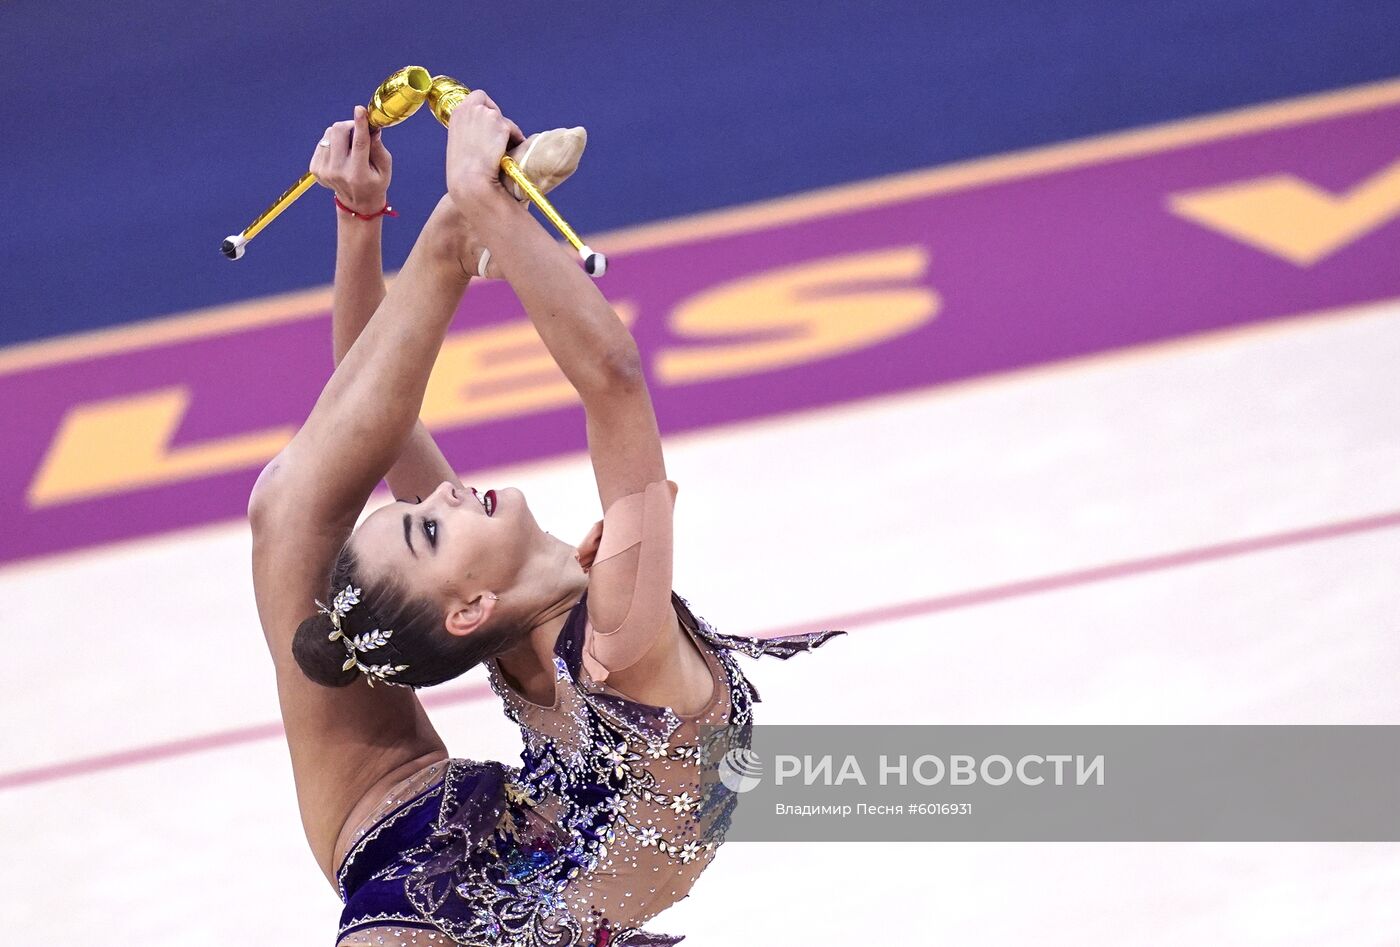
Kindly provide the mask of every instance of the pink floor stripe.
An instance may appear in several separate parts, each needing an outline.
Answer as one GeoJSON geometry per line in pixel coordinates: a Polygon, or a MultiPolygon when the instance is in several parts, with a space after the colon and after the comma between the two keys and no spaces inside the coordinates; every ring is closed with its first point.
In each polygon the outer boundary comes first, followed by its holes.
{"type": "MultiPolygon", "coordinates": [[[[281,722],[270,722],[141,747],[22,770],[0,775],[0,790],[9,789],[141,764],[280,737],[284,732],[281,722]]],[[[491,696],[489,685],[478,684],[464,687],[450,688],[423,697],[424,707],[433,708],[472,702],[491,696]]]]}
{"type": "MultiPolygon", "coordinates": [[[[1400,527],[1400,511],[1234,541],[1150,557],[1122,561],[1095,567],[908,602],[829,618],[822,622],[822,627],[843,628],[873,624],[995,602],[1007,599],[1129,577],[1368,532],[1400,527]]],[[[810,631],[814,626],[812,622],[766,631],[763,636],[773,636],[810,631]]]]}
{"type": "MultiPolygon", "coordinates": [[[[761,632],[760,637],[797,633],[818,628],[854,628],[1139,575],[1385,529],[1400,527],[1400,511],[1132,560],[872,609],[761,632]]],[[[275,738],[283,734],[282,724],[273,722],[198,736],[1,774],[0,790],[17,788],[275,738]]],[[[473,702],[492,696],[488,685],[480,684],[423,695],[423,703],[429,709],[473,702]]]]}

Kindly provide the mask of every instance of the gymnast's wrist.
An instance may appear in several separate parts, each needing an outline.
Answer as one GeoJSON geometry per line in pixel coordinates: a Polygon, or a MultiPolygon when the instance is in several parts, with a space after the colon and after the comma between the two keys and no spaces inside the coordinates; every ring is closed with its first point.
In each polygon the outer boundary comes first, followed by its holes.
{"type": "Polygon", "coordinates": [[[468,277],[460,262],[464,242],[463,220],[449,196],[443,195],[419,233],[414,252],[421,252],[436,266],[440,266],[453,275],[460,275],[464,282],[468,277]]]}
{"type": "Polygon", "coordinates": [[[350,259],[359,259],[361,254],[379,253],[382,241],[382,223],[380,219],[365,221],[336,209],[337,222],[336,227],[336,244],[338,257],[346,257],[350,259]]]}
{"type": "Polygon", "coordinates": [[[378,245],[382,238],[382,219],[366,221],[357,218],[336,209],[337,220],[336,229],[338,243],[344,244],[348,241],[351,245],[370,244],[378,245]]]}
{"type": "Polygon", "coordinates": [[[470,221],[474,230],[479,230],[484,227],[495,227],[507,217],[509,209],[518,204],[496,178],[488,181],[469,179],[464,182],[449,182],[448,196],[457,212],[466,220],[470,221]]]}
{"type": "Polygon", "coordinates": [[[351,193],[334,190],[333,195],[333,202],[339,223],[379,223],[384,216],[396,216],[387,199],[387,191],[368,194],[351,193]]]}
{"type": "Polygon", "coordinates": [[[527,205],[516,200],[502,188],[497,188],[489,196],[473,205],[469,213],[463,213],[470,222],[472,233],[482,244],[491,245],[503,242],[507,237],[531,221],[527,205]]]}

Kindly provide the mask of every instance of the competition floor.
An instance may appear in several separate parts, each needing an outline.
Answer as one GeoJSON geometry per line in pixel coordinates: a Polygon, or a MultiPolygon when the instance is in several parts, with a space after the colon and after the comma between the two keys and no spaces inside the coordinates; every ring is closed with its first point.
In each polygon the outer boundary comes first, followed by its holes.
{"type": "MultiPolygon", "coordinates": [[[[793,723],[1400,723],[1400,586],[1395,577],[1400,554],[1400,288],[1387,273],[1370,283],[1347,276],[1348,254],[1391,254],[1400,242],[1390,210],[1306,264],[1287,258],[1288,241],[1228,237],[1219,226],[1193,229],[1209,253],[1257,255],[1282,276],[1253,278],[1242,312],[1150,337],[1111,339],[1045,360],[1023,359],[967,377],[861,389],[831,374],[831,398],[693,424],[666,436],[668,472],[678,484],[675,587],[721,630],[758,633],[845,626],[851,636],[785,664],[754,664],[762,721],[793,723]],[[1301,273],[1324,284],[1272,303],[1259,294],[1301,273]]],[[[14,560],[0,570],[7,635],[5,758],[0,776],[6,856],[0,863],[8,941],[53,945],[330,944],[339,901],[319,877],[300,834],[270,672],[252,604],[245,525],[213,516],[167,532],[14,560]]],[[[1393,944],[1400,925],[1400,859],[1393,844],[1036,844],[771,845],[729,844],[689,898],[650,926],[688,935],[687,944],[1393,944]]],[[[597,516],[586,455],[578,452],[464,470],[468,484],[520,486],[546,529],[577,540],[597,516]]],[[[519,743],[476,674],[429,697],[432,715],[456,756],[513,758],[519,743]]],[[[1309,175],[1334,195],[1384,171],[1397,156],[1394,145],[1365,135],[1338,170],[1309,175]]],[[[951,334],[965,317],[933,233],[929,277],[951,334]]],[[[1074,323],[1060,296],[1044,296],[1040,310],[1018,313],[1032,334],[1074,323]]],[[[1258,181],[1266,169],[1244,165],[1214,182],[1258,181]]],[[[911,337],[934,366],[941,336],[911,337]]],[[[1118,277],[1108,262],[1098,274],[1107,294],[1118,277]]],[[[1143,151],[1111,159],[1144,168],[1143,151]]],[[[1395,203],[1380,184],[1372,208],[1395,203]]]]}

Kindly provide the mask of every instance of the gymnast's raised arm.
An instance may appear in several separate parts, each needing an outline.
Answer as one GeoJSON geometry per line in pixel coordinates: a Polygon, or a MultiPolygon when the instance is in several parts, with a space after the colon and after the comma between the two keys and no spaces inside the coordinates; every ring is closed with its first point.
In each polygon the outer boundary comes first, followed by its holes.
{"type": "Polygon", "coordinates": [[[491,265],[507,279],[524,306],[546,348],[579,395],[586,412],[588,444],[604,519],[600,548],[590,565],[587,608],[594,632],[585,646],[585,662],[594,680],[605,680],[637,699],[657,704],[703,703],[711,691],[708,669],[682,636],[671,600],[672,552],[672,509],[676,488],[667,478],[658,426],[635,340],[594,284],[579,268],[572,255],[557,244],[501,186],[496,168],[500,155],[484,153],[453,128],[448,135],[447,170],[449,192],[467,220],[471,246],[489,248],[491,265]]]}
{"type": "MultiPolygon", "coordinates": [[[[314,613],[313,598],[327,598],[330,578],[357,517],[376,484],[398,464],[415,432],[426,384],[448,326],[469,280],[459,260],[464,238],[461,217],[445,196],[423,229],[397,279],[342,358],[302,427],[283,451],[265,468],[249,500],[253,581],[259,615],[276,674],[279,699],[306,833],[323,871],[330,877],[336,845],[353,807],[427,761],[444,758],[446,750],[412,691],[406,688],[328,687],[307,678],[293,654],[298,631],[314,613]]],[[[336,302],[362,314],[355,287],[377,296],[379,273],[360,270],[337,279],[336,302]]],[[[467,124],[507,141],[513,127],[496,113],[486,121],[478,107],[463,114],[467,124]]],[[[357,327],[337,324],[337,337],[346,342],[357,327]]],[[[364,267],[367,247],[360,245],[358,263],[347,258],[340,263],[364,267]]],[[[327,641],[324,632],[312,632],[308,640],[327,641]]]]}
{"type": "Polygon", "coordinates": [[[253,516],[292,506],[308,524],[323,524],[328,529],[347,534],[376,484],[399,458],[415,429],[428,378],[452,316],[468,281],[456,253],[460,234],[451,205],[444,199],[426,224],[398,277],[394,291],[386,297],[338,365],[300,431],[261,475],[249,505],[253,516]]]}
{"type": "MultiPolygon", "coordinates": [[[[337,248],[332,303],[332,333],[334,364],[339,365],[385,296],[381,251],[382,215],[367,220],[353,212],[368,216],[386,208],[393,161],[379,133],[370,129],[365,108],[356,107],[354,118],[331,126],[323,139],[327,144],[316,149],[310,166],[319,184],[333,191],[342,209],[337,209],[337,248]]],[[[421,421],[417,422],[385,479],[395,497],[406,498],[429,494],[446,480],[461,488],[457,474],[421,421]]]]}

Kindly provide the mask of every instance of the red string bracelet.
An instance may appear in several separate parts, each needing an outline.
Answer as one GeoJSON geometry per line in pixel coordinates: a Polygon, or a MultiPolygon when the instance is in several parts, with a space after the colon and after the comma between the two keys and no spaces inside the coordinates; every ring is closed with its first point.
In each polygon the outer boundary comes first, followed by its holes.
{"type": "Polygon", "coordinates": [[[386,201],[384,207],[377,212],[372,214],[362,214],[349,207],[340,201],[338,195],[333,194],[333,198],[336,205],[340,210],[344,211],[361,220],[368,221],[373,220],[381,216],[397,217],[398,215],[386,201]]]}

